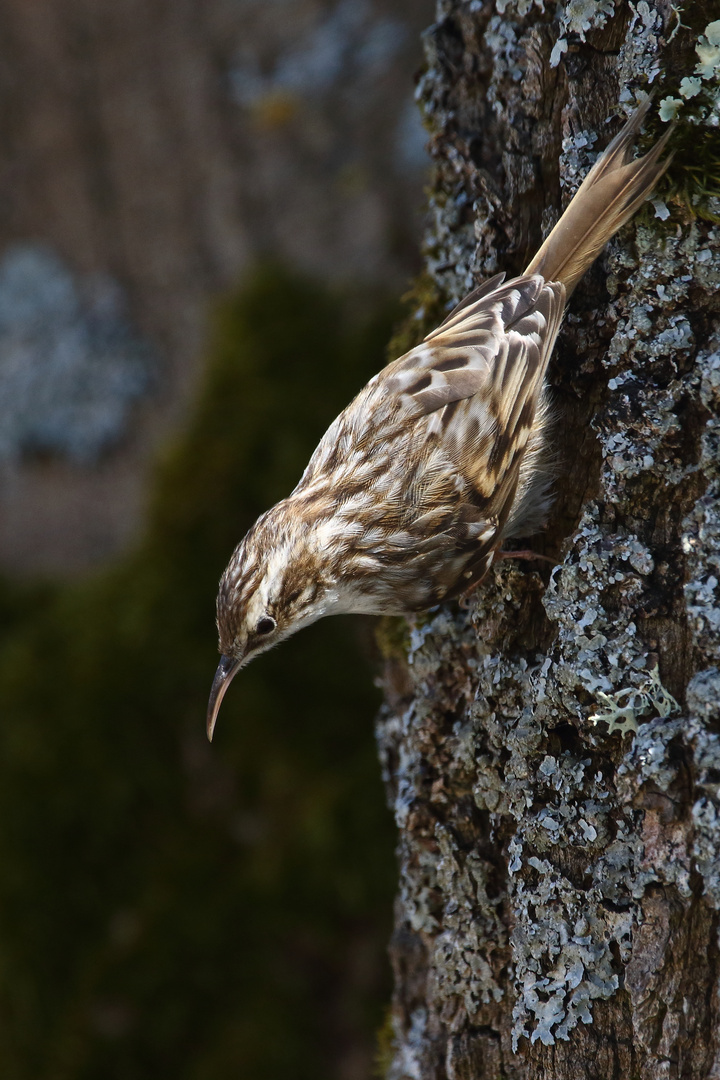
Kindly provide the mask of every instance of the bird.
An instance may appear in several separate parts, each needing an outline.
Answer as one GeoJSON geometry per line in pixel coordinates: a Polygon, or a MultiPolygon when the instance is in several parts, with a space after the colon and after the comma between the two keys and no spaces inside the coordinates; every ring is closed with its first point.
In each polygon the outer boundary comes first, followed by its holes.
{"type": "Polygon", "coordinates": [[[426,610],[478,587],[510,538],[532,535],[544,526],[552,500],[551,414],[545,375],[568,300],[576,285],[615,232],[628,222],[654,188],[672,158],[662,157],[670,130],[641,158],[632,159],[633,146],[651,104],[649,96],[641,103],[590,170],[568,206],[523,273],[507,281],[500,273],[469,293],[420,344],[376,374],[326,430],[293,493],[262,514],[236,548],[221,578],[217,600],[217,624],[221,657],[210,692],[206,733],[211,741],[221,703],[234,675],[249,661],[316,620],[335,613],[404,614],[426,610]]]}

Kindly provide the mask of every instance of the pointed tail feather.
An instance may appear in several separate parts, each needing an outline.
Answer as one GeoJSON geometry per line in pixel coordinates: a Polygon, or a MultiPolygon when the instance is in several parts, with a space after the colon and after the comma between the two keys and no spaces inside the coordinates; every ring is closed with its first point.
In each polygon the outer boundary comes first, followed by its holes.
{"type": "Polygon", "coordinates": [[[633,215],[654,188],[672,159],[672,155],[660,160],[670,134],[670,129],[647,154],[636,160],[629,160],[635,139],[649,108],[651,99],[647,98],[636,110],[591,169],[566,210],[526,269],[524,274],[541,274],[547,281],[559,281],[564,284],[568,296],[608,241],[633,215]]]}

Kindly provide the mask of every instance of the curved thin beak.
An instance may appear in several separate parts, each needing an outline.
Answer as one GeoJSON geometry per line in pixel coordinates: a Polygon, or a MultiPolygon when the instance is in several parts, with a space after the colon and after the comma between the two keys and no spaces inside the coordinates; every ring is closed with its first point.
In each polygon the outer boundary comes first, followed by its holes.
{"type": "Polygon", "coordinates": [[[223,698],[234,676],[241,665],[241,661],[222,655],[213,682],[210,695],[207,714],[207,734],[209,741],[212,741],[216,721],[223,698]]]}

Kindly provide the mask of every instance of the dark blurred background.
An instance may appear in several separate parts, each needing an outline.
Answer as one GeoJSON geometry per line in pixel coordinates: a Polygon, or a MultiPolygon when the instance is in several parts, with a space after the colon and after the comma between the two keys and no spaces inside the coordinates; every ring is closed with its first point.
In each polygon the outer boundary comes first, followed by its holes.
{"type": "Polygon", "coordinates": [[[413,100],[413,76],[421,64],[420,32],[433,16],[428,0],[6,0],[0,7],[0,982],[0,1074],[4,1080],[362,1078],[371,1076],[390,985],[385,951],[394,889],[393,826],[386,810],[373,739],[373,627],[368,621],[334,619],[310,628],[242,673],[227,698],[213,747],[205,742],[202,718],[216,661],[213,610],[217,581],[234,545],[259,512],[291,489],[325,426],[383,361],[401,295],[417,266],[426,140],[413,100]]]}

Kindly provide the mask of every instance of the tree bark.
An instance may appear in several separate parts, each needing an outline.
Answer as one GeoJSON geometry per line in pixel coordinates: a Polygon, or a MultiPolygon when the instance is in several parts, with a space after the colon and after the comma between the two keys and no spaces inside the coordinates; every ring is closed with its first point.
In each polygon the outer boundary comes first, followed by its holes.
{"type": "MultiPolygon", "coordinates": [[[[546,533],[532,542],[558,565],[502,562],[464,608],[442,608],[410,627],[402,646],[386,649],[386,706],[377,728],[381,757],[399,831],[400,884],[391,952],[395,975],[390,1080],[720,1078],[718,907],[720,903],[720,455],[720,228],[712,219],[720,210],[707,181],[691,185],[720,155],[715,127],[682,119],[676,137],[682,146],[669,183],[684,194],[680,202],[643,211],[611,245],[574,294],[549,374],[556,406],[557,494],[546,533]]],[[[631,105],[649,84],[676,98],[681,77],[693,75],[699,34],[718,14],[717,5],[698,1],[681,15],[663,0],[547,7],[524,0],[441,0],[437,23],[427,32],[428,69],[420,86],[436,163],[422,300],[427,315],[431,291],[451,302],[498,269],[519,273],[599,152],[619,127],[617,103],[631,105]]]]}

